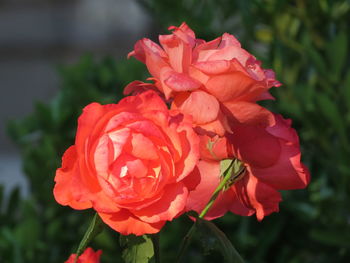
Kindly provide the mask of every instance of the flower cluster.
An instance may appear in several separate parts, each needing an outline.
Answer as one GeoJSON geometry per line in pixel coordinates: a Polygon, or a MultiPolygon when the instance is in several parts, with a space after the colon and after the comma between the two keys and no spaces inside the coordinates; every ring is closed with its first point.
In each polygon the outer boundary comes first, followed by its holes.
{"type": "Polygon", "coordinates": [[[137,42],[130,55],[146,64],[152,83],[133,81],[124,90],[125,95],[131,95],[121,100],[118,104],[102,105],[94,103],[87,106],[79,118],[75,144],[68,149],[62,159],[62,166],[56,171],[54,194],[58,203],[77,209],[94,208],[105,223],[122,234],[134,234],[157,233],[165,223],[188,211],[201,212],[209,201],[214,191],[223,179],[228,164],[233,167],[231,177],[205,216],[208,220],[223,216],[227,211],[246,216],[255,214],[258,220],[271,213],[277,211],[281,196],[278,190],[284,190],[304,188],[309,183],[309,172],[301,162],[300,148],[297,133],[291,126],[291,121],[271,112],[256,102],[273,98],[269,93],[269,88],[280,86],[272,70],[263,69],[260,62],[243,48],[235,37],[227,33],[209,42],[196,38],[193,31],[184,23],[179,27],[171,27],[172,34],[159,36],[160,46],[146,38],[137,42]]]}

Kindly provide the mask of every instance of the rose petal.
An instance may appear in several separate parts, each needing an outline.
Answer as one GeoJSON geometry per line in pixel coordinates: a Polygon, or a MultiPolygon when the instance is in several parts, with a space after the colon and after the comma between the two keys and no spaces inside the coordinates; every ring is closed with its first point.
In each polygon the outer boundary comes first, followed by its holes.
{"type": "Polygon", "coordinates": [[[175,107],[181,109],[181,111],[192,116],[194,122],[198,124],[202,124],[207,123],[213,121],[218,117],[219,109],[219,104],[215,97],[203,91],[198,90],[190,93],[181,93],[175,97],[173,103],[175,107]]]}
{"type": "MultiPolygon", "coordinates": [[[[259,180],[248,171],[244,177],[240,180],[234,184],[232,188],[236,193],[241,203],[248,208],[255,210],[256,216],[260,222],[265,216],[275,212],[279,212],[279,203],[282,199],[280,193],[270,186],[264,183],[259,180]]],[[[238,214],[242,213],[242,210],[230,210],[233,212],[238,214]]],[[[238,207],[230,207],[233,209],[238,207]]]]}
{"type": "MultiPolygon", "coordinates": [[[[56,183],[53,192],[56,201],[62,205],[68,205],[75,209],[83,209],[90,208],[92,205],[90,201],[80,201],[76,199],[72,190],[74,184],[78,184],[78,190],[84,191],[84,186],[79,180],[77,165],[77,156],[76,147],[73,145],[67,149],[63,156],[62,161],[62,167],[56,171],[55,182],[56,183]]],[[[75,193],[76,195],[80,195],[80,191],[75,193]]]]}
{"type": "Polygon", "coordinates": [[[115,159],[119,157],[127,140],[130,135],[130,130],[125,128],[118,130],[112,131],[107,134],[102,135],[99,139],[96,147],[94,153],[94,163],[97,174],[100,176],[106,177],[108,173],[109,166],[115,159]]]}
{"type": "Polygon", "coordinates": [[[165,62],[166,53],[160,48],[161,47],[149,39],[145,38],[141,40],[140,40],[135,44],[134,51],[130,53],[129,53],[128,57],[133,56],[137,59],[146,64],[147,67],[149,71],[154,77],[159,78],[159,75],[161,68],[168,65],[169,64],[165,62]]]}
{"type": "Polygon", "coordinates": [[[223,102],[233,100],[235,101],[240,100],[250,101],[254,99],[263,92],[267,88],[264,85],[249,77],[243,73],[238,71],[233,71],[235,72],[225,74],[215,75],[210,78],[206,84],[206,89],[220,101],[223,102]]]}
{"type": "Polygon", "coordinates": [[[218,48],[221,49],[226,48],[224,47],[232,46],[241,47],[241,45],[239,41],[232,35],[227,33],[224,33],[221,40],[220,44],[218,48]]]}
{"type": "Polygon", "coordinates": [[[179,182],[180,183],[172,184],[164,188],[164,194],[162,198],[158,202],[154,203],[150,206],[140,209],[133,210],[130,212],[145,222],[152,223],[160,222],[165,220],[170,221],[179,214],[184,208],[186,203],[186,199],[188,194],[187,188],[185,187],[183,183],[179,182]]]}
{"type": "Polygon", "coordinates": [[[275,123],[275,119],[272,113],[266,109],[255,103],[240,101],[235,102],[225,102],[222,108],[224,109],[225,113],[230,120],[234,122],[243,124],[252,125],[273,126],[275,123]]]}
{"type": "Polygon", "coordinates": [[[201,212],[210,199],[214,191],[220,182],[220,163],[211,161],[199,161],[197,168],[191,173],[197,173],[200,177],[200,183],[196,186],[195,190],[191,191],[188,196],[186,206],[186,210],[189,211],[193,210],[199,213],[201,212]]]}
{"type": "Polygon", "coordinates": [[[167,107],[165,103],[159,96],[156,92],[150,90],[136,96],[132,96],[126,97],[120,101],[117,105],[118,105],[118,108],[125,108],[124,111],[131,112],[137,112],[140,114],[142,114],[146,112],[155,111],[160,111],[167,112],[167,107]]]}
{"type": "Polygon", "coordinates": [[[97,212],[106,213],[114,213],[120,211],[121,209],[113,199],[109,196],[102,190],[102,191],[95,193],[92,195],[90,195],[92,200],[93,207],[97,212]]]}
{"type": "MultiPolygon", "coordinates": [[[[201,213],[209,201],[212,195],[219,184],[221,179],[220,176],[220,161],[200,161],[198,165],[198,169],[194,173],[200,174],[201,181],[191,193],[190,191],[186,206],[186,211],[196,211],[197,213],[201,213]]],[[[219,217],[223,216],[231,207],[233,202],[237,201],[234,193],[229,188],[228,190],[219,194],[213,205],[206,214],[204,218],[207,220],[212,220],[219,217]]]]}
{"type": "Polygon", "coordinates": [[[153,142],[148,138],[142,134],[140,133],[133,133],[132,136],[131,142],[132,146],[132,150],[131,154],[136,157],[139,158],[149,160],[156,160],[158,159],[158,155],[157,150],[153,142]]]}
{"type": "Polygon", "coordinates": [[[164,74],[160,77],[168,87],[174,91],[180,92],[183,91],[190,91],[194,90],[199,89],[202,84],[198,81],[188,76],[187,74],[179,73],[172,71],[168,70],[161,74],[164,74]]]}
{"type": "Polygon", "coordinates": [[[160,35],[159,37],[159,41],[167,54],[169,59],[169,62],[172,68],[176,71],[180,73],[189,71],[188,70],[188,68],[191,62],[192,50],[192,49],[189,43],[184,42],[183,40],[179,38],[174,35],[160,35]]]}
{"type": "Polygon", "coordinates": [[[240,47],[235,45],[236,46],[226,46],[213,52],[207,59],[208,61],[223,60],[231,60],[235,58],[236,59],[243,65],[245,65],[247,60],[251,57],[253,56],[250,54],[245,50],[240,47]]]}
{"type": "Polygon", "coordinates": [[[170,30],[174,30],[173,34],[175,35],[183,41],[192,45],[190,46],[193,47],[195,39],[195,34],[193,30],[184,22],[179,26],[181,27],[171,26],[167,29],[170,30]]]}
{"type": "MultiPolygon", "coordinates": [[[[102,250],[99,250],[95,252],[94,251],[92,248],[88,247],[78,258],[77,263],[99,263],[100,261],[100,257],[102,253],[102,250]]],[[[76,258],[76,254],[72,254],[67,261],[64,262],[66,263],[74,263],[76,258]]]]}
{"type": "Polygon", "coordinates": [[[236,192],[232,186],[231,188],[227,190],[227,192],[231,192],[233,196],[232,198],[232,202],[228,205],[228,210],[238,215],[245,216],[250,216],[254,214],[255,212],[256,211],[252,208],[245,206],[240,200],[236,192]]]}
{"type": "Polygon", "coordinates": [[[192,127],[192,120],[189,116],[185,116],[176,112],[177,111],[172,110],[171,113],[172,117],[170,127],[176,127],[175,132],[177,136],[173,135],[169,133],[169,135],[172,135],[171,138],[175,138],[178,140],[172,140],[174,146],[176,150],[176,153],[171,154],[176,157],[179,155],[179,158],[174,158],[175,164],[176,177],[176,181],[180,181],[190,173],[194,168],[198,161],[199,157],[199,139],[197,135],[194,131],[192,127]]]}
{"type": "Polygon", "coordinates": [[[201,159],[216,161],[218,161],[232,157],[232,149],[231,151],[232,146],[228,141],[226,137],[221,137],[217,136],[213,137],[210,137],[206,135],[202,135],[201,137],[200,135],[200,153],[201,159]]]}
{"type": "Polygon", "coordinates": [[[268,184],[276,189],[283,190],[299,189],[304,188],[307,186],[310,180],[310,175],[308,169],[302,164],[300,160],[300,156],[301,156],[299,147],[296,145],[291,145],[287,142],[282,142],[281,147],[282,151],[278,159],[274,165],[267,167],[263,169],[258,167],[251,167],[252,174],[258,178],[262,181],[268,184]]]}
{"type": "Polygon", "coordinates": [[[233,132],[230,138],[235,152],[239,159],[253,167],[262,168],[270,167],[276,163],[280,157],[281,151],[281,147],[279,139],[273,136],[267,132],[264,128],[255,126],[241,125],[237,125],[233,130],[233,132]]]}
{"type": "Polygon", "coordinates": [[[139,219],[133,215],[128,211],[128,210],[124,209],[119,212],[110,214],[104,213],[99,213],[99,215],[103,221],[113,229],[123,235],[128,235],[133,234],[137,236],[143,235],[144,233],[153,234],[159,232],[164,225],[166,221],[163,221],[155,223],[147,223],[139,219]]]}
{"type": "Polygon", "coordinates": [[[221,74],[226,72],[231,69],[231,64],[229,61],[225,60],[220,60],[216,61],[208,61],[198,62],[194,64],[195,67],[203,72],[203,73],[211,75],[221,74]]]}
{"type": "MultiPolygon", "coordinates": [[[[97,103],[91,103],[84,108],[82,113],[78,120],[78,125],[75,143],[78,153],[84,155],[85,153],[85,147],[89,137],[93,137],[95,131],[96,132],[103,127],[100,125],[96,128],[97,123],[101,123],[101,118],[105,115],[106,111],[106,107],[103,106],[97,103]]],[[[115,106],[111,106],[110,109],[116,108],[115,106]]]]}

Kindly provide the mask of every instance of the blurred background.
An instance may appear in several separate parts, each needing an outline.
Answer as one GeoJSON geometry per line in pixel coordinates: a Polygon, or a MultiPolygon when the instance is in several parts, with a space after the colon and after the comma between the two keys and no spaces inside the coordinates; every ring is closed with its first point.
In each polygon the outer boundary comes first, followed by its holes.
{"type": "MultiPolygon", "coordinates": [[[[267,217],[260,223],[253,217],[241,217],[231,214],[214,221],[226,234],[247,262],[258,263],[350,262],[350,133],[350,0],[251,0],[58,0],[0,0],[0,258],[0,262],[63,262],[77,246],[87,227],[92,211],[75,211],[57,204],[52,197],[54,175],[65,149],[74,142],[76,120],[84,106],[93,101],[109,103],[120,99],[123,86],[135,79],[143,80],[148,76],[144,66],[134,59],[126,60],[126,56],[138,39],[146,36],[157,42],[157,35],[167,33],[167,27],[186,21],[201,39],[211,40],[226,32],[233,34],[241,41],[243,47],[263,62],[264,68],[272,68],[284,86],[271,90],[277,101],[266,104],[270,109],[293,119],[293,127],[299,131],[304,161],[311,170],[312,181],[308,189],[284,192],[280,212],[267,217]]],[[[164,261],[173,262],[180,241],[191,225],[191,221],[184,217],[167,224],[161,235],[162,257],[164,261]]],[[[118,234],[106,228],[91,245],[96,249],[103,249],[102,262],[121,262],[118,234]]],[[[200,232],[188,253],[188,262],[219,262],[220,256],[213,244],[202,244],[200,232]]]]}

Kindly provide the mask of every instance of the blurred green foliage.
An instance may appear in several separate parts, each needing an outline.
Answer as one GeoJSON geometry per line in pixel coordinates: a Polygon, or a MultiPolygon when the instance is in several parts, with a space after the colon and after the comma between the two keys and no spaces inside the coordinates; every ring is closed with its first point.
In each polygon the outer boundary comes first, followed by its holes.
{"type": "MultiPolygon", "coordinates": [[[[122,88],[131,81],[139,77],[144,78],[144,69],[142,65],[132,60],[117,64],[113,58],[106,58],[96,63],[91,56],[85,56],[75,65],[59,67],[59,72],[62,78],[62,87],[59,93],[51,103],[37,103],[34,112],[23,120],[11,122],[8,127],[9,134],[21,149],[24,171],[30,185],[30,196],[29,200],[20,201],[18,189],[15,189],[0,210],[0,262],[12,262],[16,263],[33,262],[63,262],[68,258],[69,254],[75,251],[88,226],[92,211],[73,211],[56,203],[52,193],[56,168],[60,166],[62,154],[74,141],[77,119],[86,105],[94,101],[105,104],[118,101],[122,96],[122,88]]],[[[113,238],[116,234],[107,229],[95,240],[96,247],[102,247],[106,250],[103,256],[106,262],[113,262],[113,253],[120,252],[117,239],[113,238]],[[109,257],[108,249],[112,251],[109,257]]],[[[0,197],[3,197],[2,191],[0,191],[0,197]]]]}
{"type": "MultiPolygon", "coordinates": [[[[194,29],[198,37],[210,40],[226,32],[236,35],[246,49],[262,60],[265,68],[273,68],[283,85],[271,91],[278,101],[268,104],[273,110],[293,119],[293,125],[299,132],[303,153],[303,160],[311,170],[312,181],[308,189],[283,192],[284,201],[280,206],[281,212],[267,217],[260,224],[254,217],[246,218],[229,214],[215,222],[224,231],[247,262],[306,263],[350,262],[350,153],[350,54],[349,50],[350,36],[350,2],[345,0],[299,0],[295,1],[279,0],[215,0],[138,0],[154,18],[154,23],[164,34],[167,26],[180,24],[184,20],[194,29]]],[[[0,217],[0,262],[63,262],[82,237],[89,221],[85,216],[91,212],[80,212],[59,206],[52,197],[53,181],[55,170],[60,164],[61,155],[68,146],[73,143],[77,117],[85,105],[93,101],[104,103],[114,102],[121,98],[121,89],[133,79],[146,79],[144,66],[135,60],[123,61],[117,64],[111,57],[96,63],[89,55],[75,65],[60,68],[62,79],[62,89],[54,101],[49,104],[37,103],[35,112],[26,118],[9,124],[9,133],[21,149],[25,172],[30,184],[31,195],[29,200],[20,200],[18,190],[14,190],[9,199],[1,204],[0,217]]],[[[179,243],[191,224],[188,218],[180,218],[167,225],[161,235],[162,260],[173,262],[179,243]]],[[[95,248],[103,248],[102,262],[118,262],[121,256],[116,233],[107,229],[95,240],[95,248]]],[[[202,257],[201,239],[198,235],[188,252],[188,262],[217,262],[220,256],[210,252],[210,244],[205,244],[206,258],[202,257]]]]}

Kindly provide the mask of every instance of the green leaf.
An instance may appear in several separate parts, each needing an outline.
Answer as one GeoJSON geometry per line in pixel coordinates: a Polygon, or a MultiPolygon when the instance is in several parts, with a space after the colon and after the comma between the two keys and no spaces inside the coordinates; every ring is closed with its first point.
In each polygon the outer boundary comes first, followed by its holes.
{"type": "Polygon", "coordinates": [[[18,186],[11,191],[9,199],[7,206],[6,211],[5,213],[10,217],[14,217],[16,212],[18,209],[19,204],[20,200],[20,190],[18,186]]]}
{"type": "Polygon", "coordinates": [[[334,229],[330,230],[318,229],[312,229],[310,233],[310,237],[315,240],[321,243],[332,246],[339,247],[345,247],[349,248],[350,246],[349,242],[350,235],[349,231],[345,230],[334,229]]]}
{"type": "Polygon", "coordinates": [[[343,87],[343,93],[342,91],[345,101],[346,105],[347,103],[348,110],[350,113],[350,68],[347,72],[344,82],[343,87]]]}
{"type": "Polygon", "coordinates": [[[310,45],[309,44],[306,48],[306,51],[311,61],[320,74],[324,75],[322,76],[327,76],[328,71],[326,63],[324,60],[324,59],[316,49],[310,45]]]}
{"type": "MultiPolygon", "coordinates": [[[[0,228],[0,237],[2,241],[7,241],[10,245],[11,243],[12,261],[10,262],[17,263],[22,263],[24,262],[23,258],[23,254],[21,250],[20,245],[17,241],[17,240],[14,234],[8,227],[4,226],[5,227],[0,228]]],[[[0,257],[1,260],[2,257],[0,257]]]]}
{"type": "Polygon", "coordinates": [[[328,121],[339,133],[343,142],[347,145],[348,144],[347,137],[345,130],[345,125],[342,116],[339,111],[337,104],[334,102],[327,96],[323,94],[318,94],[317,99],[318,102],[320,106],[320,109],[324,116],[328,121]]]}
{"type": "Polygon", "coordinates": [[[232,159],[223,159],[225,160],[221,160],[220,163],[220,172],[223,177],[224,175],[224,174],[229,168],[231,164],[232,166],[232,159]]]}
{"type": "Polygon", "coordinates": [[[338,79],[343,68],[345,62],[347,58],[347,51],[348,41],[346,33],[342,31],[331,41],[329,43],[327,46],[327,55],[331,66],[332,72],[334,72],[335,81],[338,79]]]}
{"type": "Polygon", "coordinates": [[[146,263],[151,262],[151,260],[154,256],[154,249],[151,237],[147,235],[140,236],[130,235],[126,236],[122,235],[120,237],[120,244],[123,250],[122,254],[123,260],[124,258],[125,263],[146,263]]]}
{"type": "Polygon", "coordinates": [[[198,218],[196,222],[198,228],[201,232],[203,235],[203,240],[205,239],[209,240],[210,243],[212,243],[212,239],[214,237],[221,252],[224,257],[224,262],[231,263],[242,263],[244,262],[242,258],[229,240],[223,232],[218,228],[217,228],[215,224],[210,221],[207,221],[200,218],[198,218]]]}

